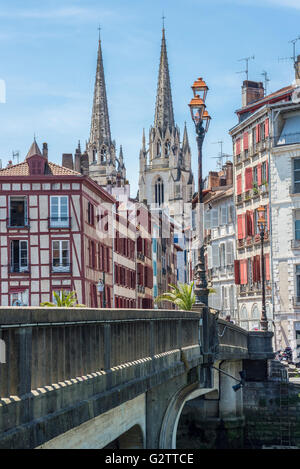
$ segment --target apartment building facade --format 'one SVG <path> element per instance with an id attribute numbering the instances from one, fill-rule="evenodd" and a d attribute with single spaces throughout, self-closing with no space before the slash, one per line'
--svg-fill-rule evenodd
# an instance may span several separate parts
<path id="1" fill-rule="evenodd" d="M 293 175 L 291 169 L 292 163 L 286 155 L 283 172 L 278 177 L 278 171 L 275 154 L 281 151 L 277 149 L 278 145 L 278 130 L 274 126 L 274 115 L 277 121 L 279 115 L 276 109 L 290 105 L 296 84 L 285 87 L 270 95 L 264 96 L 262 84 L 253 82 L 244 82 L 243 89 L 243 107 L 237 111 L 239 123 L 229 132 L 233 139 L 234 157 L 234 186 L 237 221 L 236 227 L 237 235 L 236 247 L 237 253 L 235 264 L 235 277 L 238 288 L 238 310 L 240 325 L 247 329 L 259 329 L 262 305 L 262 289 L 261 244 L 258 223 L 258 207 L 264 207 L 266 223 L 264 242 L 264 257 L 266 296 L 266 310 L 269 323 L 269 329 L 273 330 L 276 322 L 275 338 L 276 348 L 281 343 L 280 336 L 286 334 L 282 329 L 283 324 L 277 313 L 283 307 L 278 305 L 275 313 L 276 291 L 276 280 L 278 273 L 273 269 L 276 264 L 275 257 L 281 256 L 275 227 L 278 220 L 278 205 L 284 204 L 286 210 L 291 210 L 292 204 L 284 190 L 288 178 L 290 188 Z M 288 228 L 287 219 L 280 227 L 285 234 L 282 239 L 283 244 L 281 248 L 286 250 Z M 290 276 L 286 270 L 286 283 Z M 280 294 L 285 295 L 283 287 Z M 253 88 L 257 94 L 253 97 Z"/>
<path id="2" fill-rule="evenodd" d="M 106 272 L 105 292 L 108 306 L 112 306 L 113 296 L 112 253 L 112 239 L 108 232 L 108 223 L 104 232 L 98 226 L 99 210 L 112 209 L 115 200 L 90 179 L 74 171 L 62 167 L 48 161 L 46 147 L 42 154 L 34 140 L 24 162 L 16 165 L 11 164 L 0 172 L 0 238 L 1 248 L 0 252 L 1 276 L 0 305 L 27 305 L 38 306 L 41 302 L 53 300 L 53 291 L 76 291 L 79 302 L 90 306 L 100 306 L 102 302 L 97 286 L 100 277 Z"/>

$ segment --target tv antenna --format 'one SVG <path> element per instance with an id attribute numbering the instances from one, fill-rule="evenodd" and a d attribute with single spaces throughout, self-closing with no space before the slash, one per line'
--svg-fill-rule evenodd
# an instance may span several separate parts
<path id="1" fill-rule="evenodd" d="M 300 41 L 300 36 L 298 36 L 298 37 L 292 40 L 288 41 L 288 42 L 293 44 L 293 55 L 289 57 L 278 58 L 278 61 L 287 60 L 292 60 L 295 65 L 296 61 L 296 43 L 299 39 Z"/>
<path id="2" fill-rule="evenodd" d="M 267 94 L 267 89 L 268 83 L 270 80 L 266 71 L 264 71 L 260 74 L 264 77 L 264 81 L 265 97 Z"/>
<path id="3" fill-rule="evenodd" d="M 246 75 L 246 79 L 248 82 L 248 66 L 249 60 L 251 60 L 255 58 L 255 56 L 254 55 L 249 57 L 238 59 L 238 61 L 245 61 L 246 63 L 246 69 L 241 71 L 235 73 L 245 73 Z"/>
<path id="4" fill-rule="evenodd" d="M 225 153 L 223 153 L 223 141 L 219 141 L 217 142 L 211 142 L 214 144 L 219 144 L 220 146 L 220 151 L 219 156 L 215 157 L 210 157 L 213 158 L 218 159 L 217 164 L 220 170 L 221 169 L 223 168 L 223 158 L 230 158 L 233 156 Z"/>
<path id="5" fill-rule="evenodd" d="M 13 162 L 16 158 L 17 162 L 17 164 L 19 164 L 20 154 L 20 152 L 18 151 L 14 151 L 12 152 Z"/>

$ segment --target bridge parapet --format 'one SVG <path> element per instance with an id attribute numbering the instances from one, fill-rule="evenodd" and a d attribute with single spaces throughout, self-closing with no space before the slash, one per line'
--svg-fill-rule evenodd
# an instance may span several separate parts
<path id="1" fill-rule="evenodd" d="M 20 396 L 42 387 L 99 371 L 105 371 L 121 365 L 150 357 L 199 343 L 199 315 L 195 313 L 159 310 L 103 310 L 83 308 L 0 308 L 0 338 L 5 342 L 7 354 L 6 363 L 0 365 L 0 398 L 12 396 Z"/>

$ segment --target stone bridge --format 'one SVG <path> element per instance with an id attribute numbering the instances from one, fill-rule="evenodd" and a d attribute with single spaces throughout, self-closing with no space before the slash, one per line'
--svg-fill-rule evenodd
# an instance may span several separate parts
<path id="1" fill-rule="evenodd" d="M 176 448 L 176 437 L 178 424 L 182 410 L 188 401 L 204 396 L 209 406 L 210 398 L 218 400 L 217 416 L 219 420 L 230 419 L 240 421 L 243 417 L 242 389 L 235 393 L 232 387 L 240 378 L 239 371 L 244 370 L 251 374 L 255 370 L 264 370 L 268 359 L 273 358 L 272 345 L 272 332 L 248 332 L 228 322 L 223 321 L 207 311 L 199 312 L 188 312 L 169 310 L 143 310 L 71 308 L 16 308 L 2 307 L 0 311 L 0 343 L 5 346 L 5 363 L 0 363 L 0 448 L 159 448 L 164 449 Z"/>

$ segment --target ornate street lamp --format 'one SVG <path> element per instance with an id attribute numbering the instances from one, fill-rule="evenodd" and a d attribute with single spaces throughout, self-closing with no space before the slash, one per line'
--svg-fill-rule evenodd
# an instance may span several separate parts
<path id="1" fill-rule="evenodd" d="M 260 328 L 263 332 L 268 330 L 268 322 L 266 312 L 265 289 L 265 274 L 264 251 L 264 239 L 266 222 L 265 215 L 265 206 L 261 206 L 257 209 L 258 213 L 258 228 L 260 232 L 261 248 L 261 268 L 262 290 L 262 312 L 260 322 Z"/>
<path id="2" fill-rule="evenodd" d="M 204 248 L 203 223 L 203 190 L 202 167 L 202 148 L 204 139 L 209 127 L 211 118 L 206 109 L 205 102 L 208 88 L 205 82 L 202 78 L 198 78 L 192 86 L 194 96 L 191 100 L 189 104 L 192 119 L 194 123 L 197 136 L 196 138 L 198 147 L 198 201 L 200 209 L 199 243 L 198 252 L 198 262 L 195 268 L 195 272 L 194 276 L 195 280 L 195 287 L 196 305 L 208 306 L 208 291 L 205 267 Z"/>

